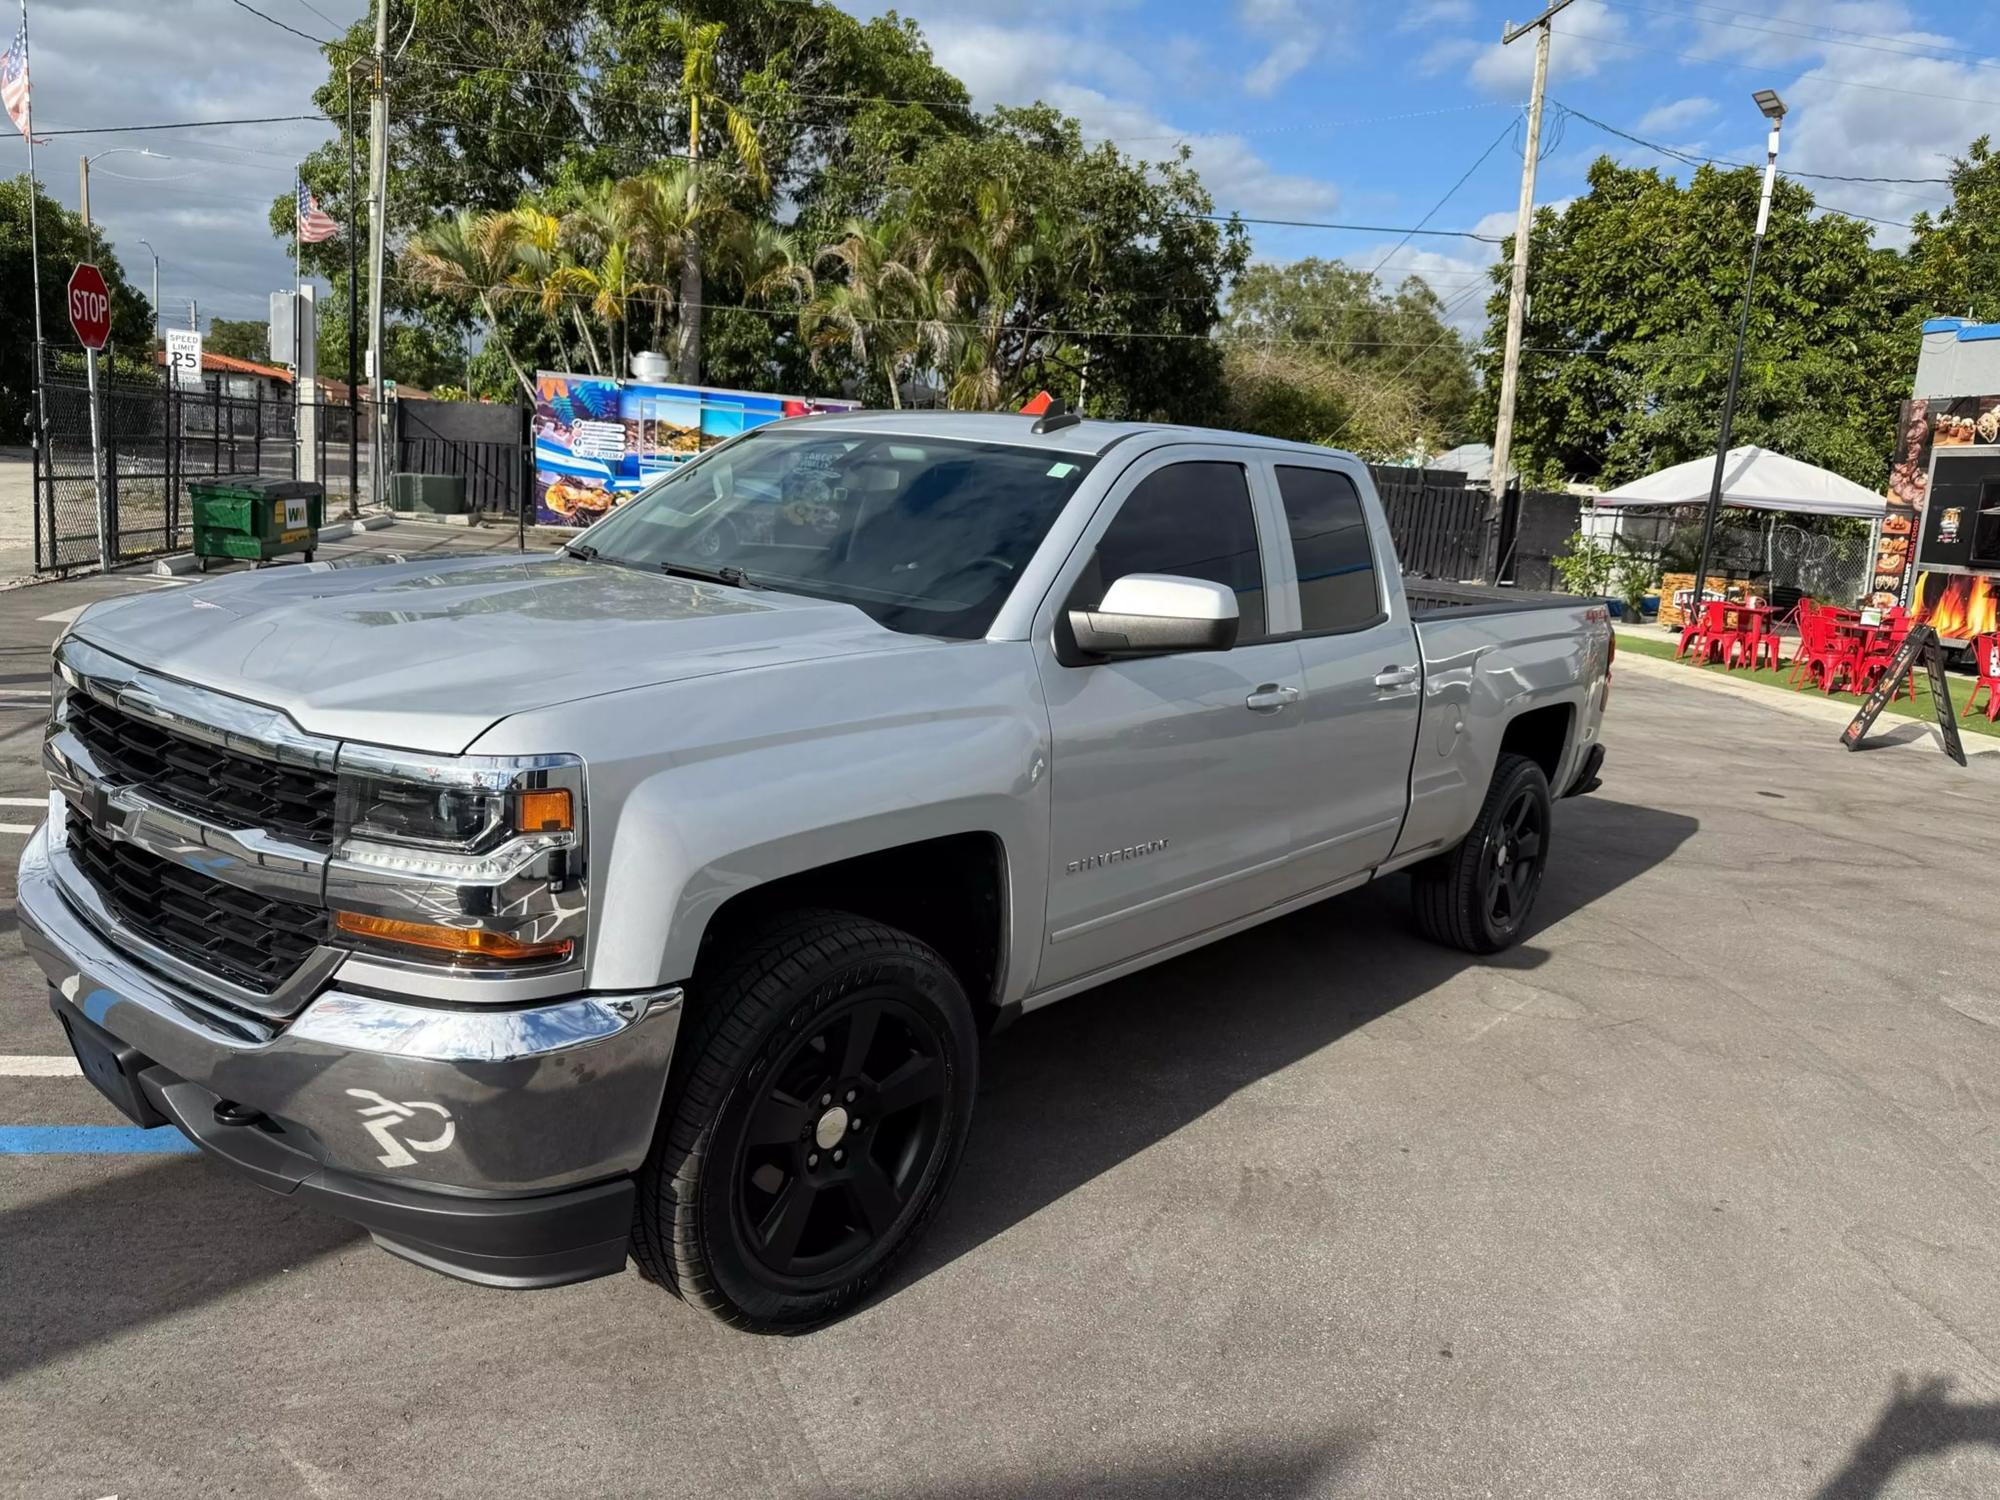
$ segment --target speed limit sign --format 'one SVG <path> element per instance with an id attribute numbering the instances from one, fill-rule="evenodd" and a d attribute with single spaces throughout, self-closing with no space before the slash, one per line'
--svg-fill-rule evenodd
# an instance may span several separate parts
<path id="1" fill-rule="evenodd" d="M 201 355 L 203 338 L 199 331 L 170 329 L 165 332 L 166 354 L 172 382 L 177 388 L 198 389 L 202 388 Z"/>

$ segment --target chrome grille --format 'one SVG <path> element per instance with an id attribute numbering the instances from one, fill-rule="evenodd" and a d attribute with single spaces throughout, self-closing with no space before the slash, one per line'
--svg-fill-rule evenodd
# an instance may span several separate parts
<path id="1" fill-rule="evenodd" d="M 258 829 L 320 849 L 334 843 L 335 789 L 333 777 L 241 755 L 125 712 L 83 691 L 68 700 L 67 725 L 112 782 L 141 788 L 156 800 L 213 823 L 237 829 Z"/>
<path id="2" fill-rule="evenodd" d="M 118 918 L 140 936 L 177 957 L 248 989 L 268 994 L 280 987 L 315 949 L 325 930 L 325 914 L 317 908 L 260 895 L 211 878 L 99 831 L 73 808 L 65 821 L 71 859 Z"/>

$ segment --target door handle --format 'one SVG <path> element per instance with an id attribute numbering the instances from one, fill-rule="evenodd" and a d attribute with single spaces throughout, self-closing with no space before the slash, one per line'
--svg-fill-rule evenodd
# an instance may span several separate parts
<path id="1" fill-rule="evenodd" d="M 1246 707 L 1255 712 L 1269 713 L 1276 712 L 1298 700 L 1300 693 L 1296 687 L 1265 683 L 1246 698 Z"/>
<path id="2" fill-rule="evenodd" d="M 1374 685 L 1377 689 L 1388 690 L 1401 690 L 1417 686 L 1420 679 L 1418 671 L 1413 668 L 1391 666 L 1384 669 L 1373 677 Z"/>

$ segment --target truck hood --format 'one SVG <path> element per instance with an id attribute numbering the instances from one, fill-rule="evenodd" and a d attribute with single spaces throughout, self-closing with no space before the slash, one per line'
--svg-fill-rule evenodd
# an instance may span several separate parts
<path id="1" fill-rule="evenodd" d="M 94 604 L 73 626 L 77 636 L 128 661 L 174 678 L 281 709 L 309 733 L 435 753 L 459 754 L 494 723 L 516 713 L 645 686 L 820 657 L 904 649 L 925 643 L 879 626 L 856 608 L 774 592 L 747 591 L 562 555 L 507 558 L 468 556 L 375 566 L 305 565 L 269 569 Z"/>

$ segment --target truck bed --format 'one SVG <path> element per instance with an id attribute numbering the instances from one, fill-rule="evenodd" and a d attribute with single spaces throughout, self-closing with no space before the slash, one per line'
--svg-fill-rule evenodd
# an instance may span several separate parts
<path id="1" fill-rule="evenodd" d="M 1479 615 L 1554 609 L 1574 609 L 1596 602 L 1580 596 L 1429 579 L 1405 578 L 1404 587 L 1412 618 L 1419 622 L 1444 618 L 1461 619 Z"/>

